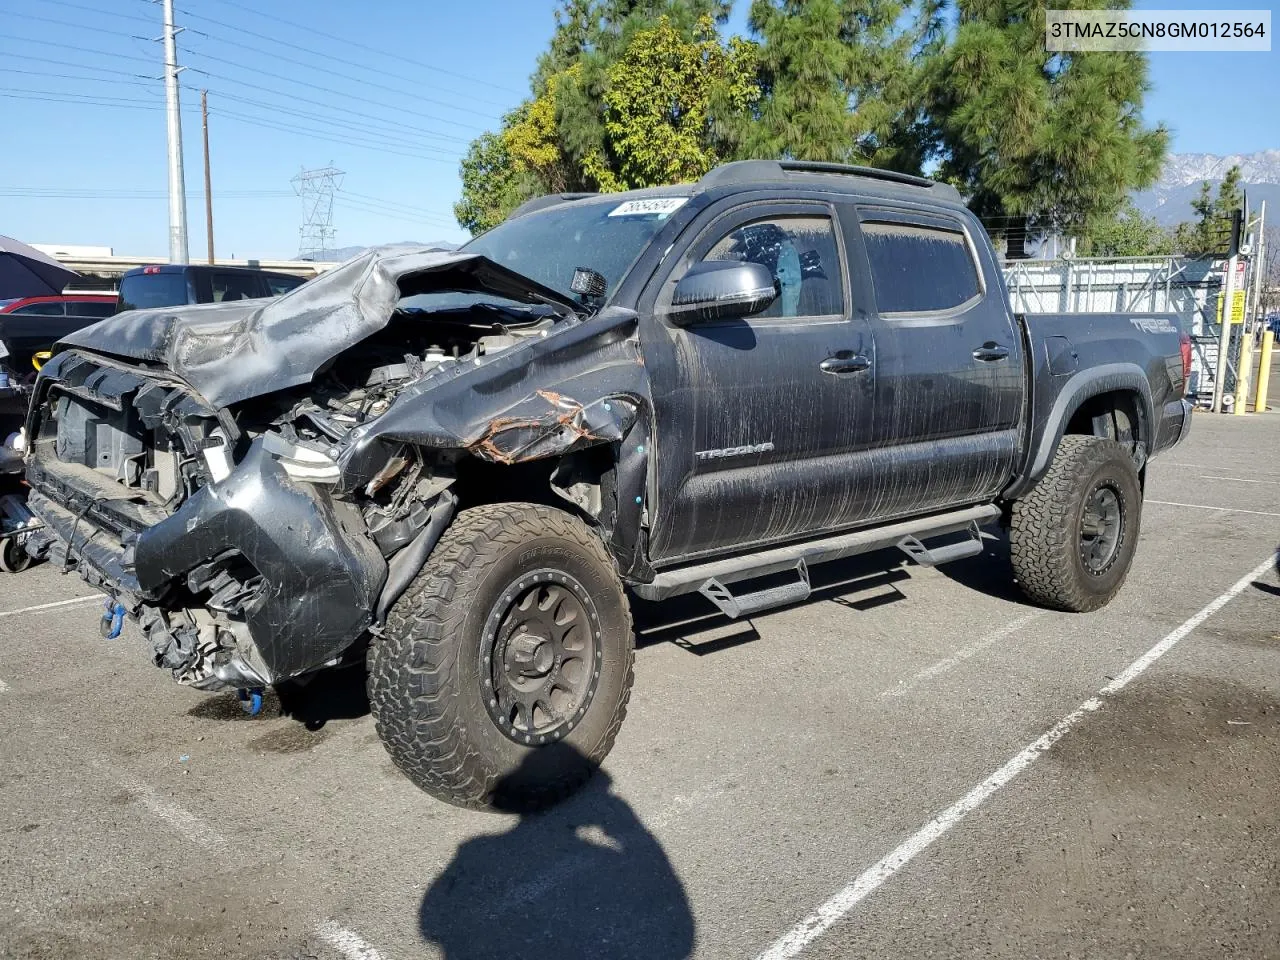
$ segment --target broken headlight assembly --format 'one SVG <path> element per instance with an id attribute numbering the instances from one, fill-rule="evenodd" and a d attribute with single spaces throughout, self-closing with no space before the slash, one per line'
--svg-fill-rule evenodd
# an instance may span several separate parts
<path id="1" fill-rule="evenodd" d="M 333 484 L 339 479 L 339 467 L 336 459 L 331 453 L 331 447 L 290 439 L 278 433 L 267 433 L 262 436 L 263 449 L 276 460 L 287 475 L 294 480 L 319 484 Z"/>

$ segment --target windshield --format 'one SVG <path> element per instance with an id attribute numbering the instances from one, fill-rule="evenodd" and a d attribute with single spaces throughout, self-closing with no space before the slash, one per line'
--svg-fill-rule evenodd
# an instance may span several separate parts
<path id="1" fill-rule="evenodd" d="M 607 283 L 607 296 L 611 296 L 636 259 L 669 217 L 687 198 L 674 196 L 645 200 L 617 201 L 579 201 L 506 221 L 471 241 L 462 248 L 468 252 L 481 254 L 570 298 L 578 299 L 569 287 L 576 268 L 588 268 L 603 275 Z"/>

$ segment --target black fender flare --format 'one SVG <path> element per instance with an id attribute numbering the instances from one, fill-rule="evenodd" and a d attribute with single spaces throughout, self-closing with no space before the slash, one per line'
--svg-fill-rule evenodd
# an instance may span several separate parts
<path id="1" fill-rule="evenodd" d="M 1033 487 L 1045 474 L 1071 419 L 1084 403 L 1098 395 L 1120 391 L 1133 393 L 1137 398 L 1139 440 L 1148 441 L 1156 419 L 1148 374 L 1134 362 L 1118 362 L 1099 365 L 1076 373 L 1062 385 L 1039 431 L 1033 426 L 1026 467 L 1022 476 L 1007 488 L 1003 495 L 1007 499 L 1015 499 Z"/>

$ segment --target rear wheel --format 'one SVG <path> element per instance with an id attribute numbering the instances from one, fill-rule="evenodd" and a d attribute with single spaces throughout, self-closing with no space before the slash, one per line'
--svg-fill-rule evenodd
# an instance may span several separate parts
<path id="1" fill-rule="evenodd" d="M 632 679 L 633 638 L 630 614 L 622 586 L 600 541 L 582 521 L 543 505 L 508 503 L 463 510 L 443 536 L 423 570 L 390 612 L 385 633 L 370 649 L 370 702 L 379 733 L 396 764 L 413 782 L 436 797 L 461 806 L 530 809 L 553 802 L 582 784 L 608 752 L 624 717 Z"/>
<path id="2" fill-rule="evenodd" d="M 1013 504 L 1010 540 L 1013 568 L 1020 586 L 1031 600 L 1051 608 L 1077 612 L 1095 610 L 1109 602 L 1121 588 L 1132 561 L 1139 533 L 1142 495 L 1137 470 L 1128 450 L 1117 441 L 1089 436 L 1064 436 L 1048 472 L 1025 498 Z"/>

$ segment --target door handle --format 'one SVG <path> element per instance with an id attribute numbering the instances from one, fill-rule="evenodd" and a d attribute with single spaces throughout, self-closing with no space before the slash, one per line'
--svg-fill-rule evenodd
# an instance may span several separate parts
<path id="1" fill-rule="evenodd" d="M 850 354 L 846 355 L 839 354 L 827 358 L 820 363 L 820 369 L 825 373 L 839 376 L 863 372 L 869 369 L 872 363 L 866 356 Z"/>
<path id="2" fill-rule="evenodd" d="M 991 362 L 1003 360 L 1008 358 L 1010 354 L 1009 348 L 991 341 L 989 341 L 973 351 L 972 356 L 977 360 L 985 362 Z"/>

